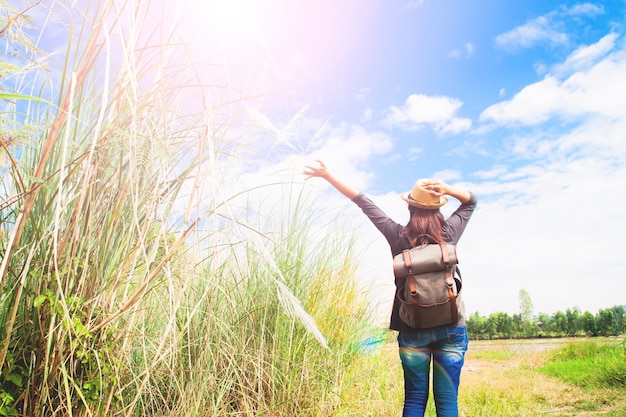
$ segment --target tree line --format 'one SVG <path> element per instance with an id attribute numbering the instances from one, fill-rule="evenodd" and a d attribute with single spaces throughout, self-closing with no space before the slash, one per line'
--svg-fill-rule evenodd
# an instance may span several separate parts
<path id="1" fill-rule="evenodd" d="M 522 302 L 522 313 L 510 315 L 503 312 L 492 313 L 487 317 L 482 316 L 477 312 L 471 314 L 467 320 L 467 330 L 472 339 L 495 339 L 549 337 L 588 336 L 618 336 L 626 333 L 626 307 L 621 305 L 599 310 L 595 315 L 588 311 L 583 312 L 577 307 L 569 308 L 564 312 L 558 311 L 551 315 L 545 313 L 541 313 L 535 316 L 529 315 Z"/>

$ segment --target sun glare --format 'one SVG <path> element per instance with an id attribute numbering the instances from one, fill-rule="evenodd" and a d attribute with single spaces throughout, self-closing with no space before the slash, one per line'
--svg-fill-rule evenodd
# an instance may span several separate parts
<path id="1" fill-rule="evenodd" d="M 205 15 L 209 21 L 217 27 L 223 35 L 234 36 L 240 36 L 246 38 L 251 37 L 258 28 L 255 27 L 257 23 L 253 17 L 258 16 L 254 11 L 255 3 L 250 0 L 215 0 L 206 4 L 205 9 L 199 12 Z"/>
<path id="2" fill-rule="evenodd" d="M 245 65 L 251 62 L 258 63 L 259 59 L 266 51 L 267 42 L 264 27 L 270 18 L 255 0 L 187 0 L 188 16 L 190 27 L 182 29 L 192 34 L 192 41 L 205 45 L 205 51 L 210 59 L 215 59 L 219 57 L 220 61 L 236 65 Z"/>
<path id="3" fill-rule="evenodd" d="M 246 77 L 256 76 L 257 86 L 262 84 L 267 92 L 276 93 L 305 89 L 334 82 L 333 75 L 341 61 L 350 60 L 351 49 L 362 46 L 357 43 L 360 34 L 374 14 L 372 8 L 351 5 L 342 2 L 322 1 L 318 3 L 284 0 L 185 0 L 191 25 L 183 30 L 193 33 L 192 41 L 205 45 L 200 51 L 203 56 L 214 64 L 223 64 L 248 71 Z"/>

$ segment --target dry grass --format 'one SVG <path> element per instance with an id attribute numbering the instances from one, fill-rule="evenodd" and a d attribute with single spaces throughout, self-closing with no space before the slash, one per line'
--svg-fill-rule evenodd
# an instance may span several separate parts
<path id="1" fill-rule="evenodd" d="M 379 350 L 363 356 L 354 362 L 346 374 L 343 384 L 340 403 L 338 407 L 332 415 L 334 417 L 353 417 L 360 416 L 367 417 L 390 416 L 401 416 L 403 386 L 402 371 L 398 355 L 398 349 L 396 343 L 388 343 Z"/>

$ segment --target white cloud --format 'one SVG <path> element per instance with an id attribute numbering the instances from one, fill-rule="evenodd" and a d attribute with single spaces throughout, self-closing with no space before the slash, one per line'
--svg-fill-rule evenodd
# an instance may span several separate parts
<path id="1" fill-rule="evenodd" d="M 604 13 L 603 7 L 588 3 L 576 5 L 572 7 L 561 7 L 556 10 L 528 21 L 524 24 L 517 27 L 496 37 L 495 42 L 496 46 L 505 50 L 514 51 L 523 48 L 530 48 L 540 44 L 546 44 L 552 46 L 556 46 L 568 45 L 570 41 L 570 37 L 569 33 L 574 33 L 574 27 L 579 25 L 583 22 L 582 18 L 586 17 L 591 18 Z"/>
<path id="2" fill-rule="evenodd" d="M 574 71 L 581 66 L 583 69 L 562 80 L 558 78 L 558 74 L 548 74 L 543 80 L 525 87 L 510 100 L 498 103 L 487 108 L 480 116 L 480 120 L 500 124 L 525 124 L 532 125 L 541 123 L 555 117 L 567 119 L 592 116 L 616 119 L 626 117 L 626 53 L 622 50 L 606 55 L 607 49 L 614 45 L 614 37 L 609 35 L 593 45 L 576 50 L 563 64 L 557 67 L 560 73 Z M 599 62 L 592 64 L 598 55 L 603 57 Z"/>
<path id="3" fill-rule="evenodd" d="M 564 63 L 556 66 L 552 71 L 556 73 L 567 73 L 573 71 L 579 71 L 587 68 L 596 63 L 598 59 L 603 57 L 613 49 L 618 35 L 614 33 L 605 36 L 599 41 L 593 45 L 580 47 L 570 54 Z"/>
<path id="4" fill-rule="evenodd" d="M 448 57 L 455 59 L 460 59 L 462 56 L 462 54 L 460 50 L 458 49 L 453 49 L 453 50 L 449 52 Z"/>
<path id="5" fill-rule="evenodd" d="M 533 67 L 536 73 L 540 75 L 544 75 L 548 72 L 548 68 L 546 64 L 542 62 L 535 62 L 533 65 Z"/>
<path id="6" fill-rule="evenodd" d="M 317 157 L 331 161 L 334 160 L 341 161 L 350 160 L 356 166 L 361 166 L 368 162 L 372 157 L 387 153 L 392 149 L 393 144 L 390 137 L 386 133 L 375 131 L 369 131 L 357 125 L 342 125 L 338 127 L 329 127 L 325 135 L 325 139 L 323 145 L 316 149 L 311 156 Z"/>
<path id="7" fill-rule="evenodd" d="M 369 131 L 359 126 L 353 125 L 343 125 L 339 126 L 327 126 L 323 132 L 319 134 L 319 139 L 303 157 L 295 158 L 290 161 L 293 170 L 306 164 L 315 164 L 315 160 L 322 160 L 336 175 L 355 187 L 363 190 L 367 189 L 370 183 L 377 175 L 376 171 L 372 168 L 371 161 L 376 160 L 388 154 L 393 148 L 393 143 L 390 137 L 385 133 L 374 131 Z M 328 188 L 328 184 L 323 184 L 322 188 Z"/>
<path id="8" fill-rule="evenodd" d="M 557 44 L 566 44 L 569 38 L 567 34 L 554 29 L 551 24 L 551 20 L 543 16 L 530 21 L 523 25 L 519 26 L 508 32 L 498 35 L 495 40 L 496 46 L 506 50 L 514 50 L 520 48 L 530 48 L 540 43 Z"/>
<path id="9" fill-rule="evenodd" d="M 392 126 L 396 126 L 406 130 L 416 130 L 421 128 L 426 125 L 430 126 L 438 133 L 450 133 L 454 134 L 468 130 L 471 126 L 471 120 L 466 118 L 461 118 L 456 115 L 463 103 L 460 100 L 445 96 L 429 96 L 421 94 L 412 94 L 406 100 L 404 105 L 400 107 L 395 106 L 391 106 L 384 122 Z"/>
<path id="10" fill-rule="evenodd" d="M 369 107 L 367 107 L 363 112 L 360 121 L 362 123 L 364 123 L 371 120 L 373 115 L 373 110 Z"/>
<path id="11" fill-rule="evenodd" d="M 437 179 L 441 179 L 448 183 L 459 181 L 462 177 L 461 173 L 457 170 L 449 169 L 445 169 L 435 172 L 432 176 L 432 177 Z"/>
<path id="12" fill-rule="evenodd" d="M 584 3 L 580 4 L 577 4 L 569 8 L 564 8 L 564 14 L 576 16 L 588 16 L 593 17 L 597 15 L 604 14 L 604 8 L 602 5 L 598 5 L 591 3 Z"/>
<path id="13" fill-rule="evenodd" d="M 510 100 L 498 103 L 487 108 L 480 116 L 480 121 L 492 121 L 498 124 L 510 124 L 514 123 L 533 124 L 544 122 L 556 111 L 562 108 L 562 96 L 559 89 L 560 88 L 559 81 L 549 75 L 542 81 L 525 87 Z"/>
<path id="14" fill-rule="evenodd" d="M 450 58 L 456 59 L 460 59 L 464 58 L 467 59 L 474 55 L 475 50 L 475 46 L 472 42 L 468 42 L 463 45 L 463 48 L 459 49 L 455 49 L 451 51 L 448 55 Z"/>
<path id="15" fill-rule="evenodd" d="M 486 180 L 497 179 L 504 175 L 508 170 L 508 168 L 504 166 L 494 166 L 487 170 L 476 172 L 473 175 L 478 178 Z"/>

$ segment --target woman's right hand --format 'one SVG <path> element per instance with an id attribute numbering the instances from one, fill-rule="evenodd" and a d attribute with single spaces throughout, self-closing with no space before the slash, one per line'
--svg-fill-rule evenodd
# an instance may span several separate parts
<path id="1" fill-rule="evenodd" d="M 316 167 L 308 165 L 304 167 L 303 174 L 305 175 L 305 179 L 313 178 L 314 177 L 327 178 L 329 174 L 327 170 L 326 165 L 320 160 L 316 160 L 320 166 Z"/>
<path id="2" fill-rule="evenodd" d="M 325 164 L 321 160 L 317 160 L 319 165 L 318 167 L 306 165 L 303 171 L 306 179 L 317 177 L 323 178 L 327 181 L 340 192 L 345 196 L 352 200 L 359 194 L 358 190 L 344 183 L 340 180 L 334 177 L 327 169 Z"/>

